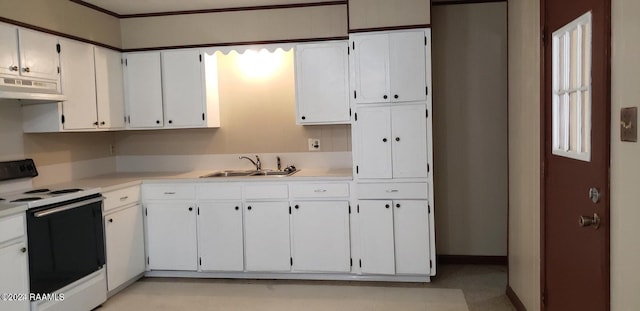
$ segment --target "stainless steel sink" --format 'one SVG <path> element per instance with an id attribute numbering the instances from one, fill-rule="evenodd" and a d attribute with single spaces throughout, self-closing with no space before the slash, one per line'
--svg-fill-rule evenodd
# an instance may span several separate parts
<path id="1" fill-rule="evenodd" d="M 263 170 L 258 171 L 254 170 L 224 170 L 222 171 L 218 171 L 205 175 L 199 177 L 202 178 L 206 178 L 229 177 L 249 177 L 249 176 L 253 177 L 264 176 L 277 176 L 284 177 L 293 175 L 300 170 L 290 171 L 285 171 Z"/>
<path id="2" fill-rule="evenodd" d="M 205 175 L 199 177 L 201 178 L 224 177 L 233 177 L 248 176 L 257 172 L 254 170 L 226 170 L 222 171 L 218 171 Z"/>

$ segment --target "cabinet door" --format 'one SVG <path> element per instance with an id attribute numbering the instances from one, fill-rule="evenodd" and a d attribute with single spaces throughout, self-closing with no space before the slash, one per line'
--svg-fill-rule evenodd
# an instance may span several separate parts
<path id="1" fill-rule="evenodd" d="M 304 201 L 294 203 L 291 216 L 293 270 L 311 272 L 350 272 L 349 220 L 349 203 L 345 201 Z"/>
<path id="2" fill-rule="evenodd" d="M 111 129 L 118 128 L 123 128 L 125 124 L 124 86 L 123 81 L 123 70 L 121 53 L 111 50 L 99 47 L 95 47 L 95 60 L 97 104 L 99 128 Z"/>
<path id="3" fill-rule="evenodd" d="M 198 248 L 201 261 L 201 270 L 206 271 L 243 271 L 244 267 L 242 211 L 240 202 L 200 202 L 198 220 Z"/>
<path id="4" fill-rule="evenodd" d="M 0 74 L 19 75 L 18 39 L 17 27 L 8 24 L 0 23 L 0 41 L 3 44 L 0 44 Z"/>
<path id="5" fill-rule="evenodd" d="M 388 107 L 377 107 L 375 108 L 363 108 L 358 111 L 355 124 L 356 132 L 357 160 L 357 177 L 361 179 L 374 178 L 392 178 L 392 162 L 391 121 L 390 111 Z"/>
<path id="6" fill-rule="evenodd" d="M 176 202 L 174 203 L 151 203 L 147 204 L 147 242 L 150 270 L 182 270 L 193 271 L 197 270 L 197 248 L 196 225 L 196 216 L 195 203 Z"/>
<path id="7" fill-rule="evenodd" d="M 276 271 L 281 272 L 290 271 L 290 256 L 289 223 L 289 206 L 288 202 L 252 202 L 246 203 L 245 212 L 245 245 L 246 271 Z"/>
<path id="8" fill-rule="evenodd" d="M 24 242 L 19 243 L 0 248 L 0 279 L 0 293 L 29 294 L 29 284 L 27 262 L 27 253 L 22 251 L 26 246 Z M 28 299 L 23 301 L 0 301 L 1 310 L 12 311 L 26 311 L 31 310 Z"/>
<path id="9" fill-rule="evenodd" d="M 399 200 L 394 202 L 395 257 L 397 274 L 428 274 L 430 270 L 429 261 L 430 261 L 428 205 L 427 201 L 421 200 L 407 200 L 403 201 Z"/>
<path id="10" fill-rule="evenodd" d="M 205 104 L 204 89 L 205 91 L 202 60 L 200 52 L 196 50 L 187 50 L 185 51 L 174 51 L 162 52 L 162 77 L 164 97 L 165 127 L 195 127 L 204 125 L 204 110 Z"/>
<path id="11" fill-rule="evenodd" d="M 405 31 L 390 34 L 390 80 L 392 101 L 396 102 L 417 101 L 426 100 L 426 56 L 425 35 L 424 31 L 419 30 L 417 31 Z"/>
<path id="12" fill-rule="evenodd" d="M 322 44 L 305 44 L 296 46 L 296 73 L 297 123 L 302 124 L 348 123 L 350 119 L 349 114 L 349 83 L 348 42 L 335 42 Z"/>
<path id="13" fill-rule="evenodd" d="M 353 36 L 352 46 L 353 50 L 353 56 L 352 61 L 354 68 L 355 78 L 354 85 L 356 94 L 354 94 L 356 103 L 377 103 L 390 101 L 389 91 L 390 87 L 389 74 L 389 38 L 387 34 L 377 34 L 373 35 L 361 35 Z"/>
<path id="14" fill-rule="evenodd" d="M 97 128 L 96 87 L 93 46 L 88 44 L 70 40 L 60 40 L 61 50 L 60 56 L 62 77 L 61 82 L 62 91 L 67 99 L 63 104 L 63 111 L 65 118 L 63 126 L 65 130 L 90 129 Z"/>
<path id="15" fill-rule="evenodd" d="M 125 87 L 126 103 L 128 110 L 128 119 L 130 128 L 157 128 L 163 126 L 162 90 L 161 77 L 161 65 L 159 52 L 147 52 L 130 54 L 126 55 L 125 70 L 126 83 Z"/>
<path id="16" fill-rule="evenodd" d="M 137 276 L 145 271 L 145 263 L 143 222 L 142 209 L 140 205 L 135 205 L 120 211 L 105 216 L 105 234 L 107 257 L 107 285 L 108 291 L 112 291 L 121 285 Z"/>
<path id="17" fill-rule="evenodd" d="M 19 42 L 21 58 L 20 57 L 21 67 L 21 73 L 23 76 L 55 80 L 59 80 L 58 66 L 59 68 L 59 56 L 57 50 L 58 39 L 54 36 L 45 34 L 38 32 L 20 28 L 19 31 Z"/>
<path id="18" fill-rule="evenodd" d="M 360 200 L 358 207 L 358 218 L 361 259 L 361 269 L 362 273 L 373 274 L 395 274 L 394 247 L 394 238 L 392 201 L 376 200 Z"/>
<path id="19" fill-rule="evenodd" d="M 391 142 L 393 146 L 393 178 L 412 178 L 427 177 L 427 128 L 426 105 L 408 105 L 406 106 L 397 106 L 391 108 L 392 122 L 392 138 Z"/>

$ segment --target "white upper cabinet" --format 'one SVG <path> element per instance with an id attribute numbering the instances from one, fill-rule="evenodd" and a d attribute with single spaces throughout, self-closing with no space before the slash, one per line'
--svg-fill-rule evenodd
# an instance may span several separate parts
<path id="1" fill-rule="evenodd" d="M 348 41 L 339 42 L 300 44 L 296 46 L 295 63 L 297 118 L 297 124 L 332 124 L 349 123 L 350 119 L 349 112 L 349 78 Z"/>
<path id="2" fill-rule="evenodd" d="M 97 96 L 98 127 L 102 129 L 119 129 L 125 127 L 124 83 L 123 82 L 123 70 L 121 53 L 108 49 L 99 47 L 95 47 L 95 80 Z"/>
<path id="3" fill-rule="evenodd" d="M 142 52 L 127 54 L 125 64 L 125 76 L 126 86 L 125 90 L 126 98 L 126 105 L 128 109 L 128 120 L 130 128 L 159 128 L 163 127 L 164 121 L 163 117 L 162 92 L 161 61 L 160 52 Z"/>
<path id="4" fill-rule="evenodd" d="M 179 50 L 175 51 L 165 51 L 161 53 L 162 57 L 162 79 L 164 110 L 164 127 L 202 127 L 205 122 L 205 92 L 203 62 L 202 54 L 197 50 Z"/>
<path id="5" fill-rule="evenodd" d="M 360 179 L 413 178 L 424 178 L 428 176 L 427 137 L 427 113 L 426 106 L 422 104 L 387 107 L 364 107 L 357 110 L 354 126 L 355 136 L 354 143 L 356 151 L 356 177 Z"/>
<path id="6" fill-rule="evenodd" d="M 0 45 L 0 74 L 19 75 L 20 71 L 19 63 L 18 40 L 18 31 L 16 26 L 0 23 L 0 42 L 3 42 Z"/>
<path id="7" fill-rule="evenodd" d="M 59 57 L 57 48 L 58 38 L 54 36 L 26 29 L 19 28 L 20 64 L 21 74 L 26 77 L 31 77 L 52 80 L 59 80 L 59 75 L 58 71 L 59 65 Z"/>
<path id="8" fill-rule="evenodd" d="M 96 90 L 93 46 L 76 41 L 60 39 L 61 50 L 60 57 L 62 76 L 62 90 L 67 99 L 63 104 L 64 121 L 62 126 L 66 130 L 72 130 L 93 129 L 98 127 L 96 99 Z"/>
<path id="9" fill-rule="evenodd" d="M 409 30 L 405 31 L 386 32 L 370 34 L 351 34 L 351 47 L 353 51 L 351 61 L 354 80 L 352 84 L 354 102 L 358 104 L 420 101 L 424 101 L 427 96 L 426 62 L 428 35 L 428 30 Z"/>

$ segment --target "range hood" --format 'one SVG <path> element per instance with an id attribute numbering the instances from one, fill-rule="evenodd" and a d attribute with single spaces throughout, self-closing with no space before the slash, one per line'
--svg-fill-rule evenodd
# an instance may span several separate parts
<path id="1" fill-rule="evenodd" d="M 23 100 L 30 102 L 36 102 L 40 103 L 51 102 L 57 102 L 66 100 L 65 96 L 59 92 L 59 86 L 57 81 L 32 79 L 33 78 L 11 77 L 0 76 L 0 99 Z"/>

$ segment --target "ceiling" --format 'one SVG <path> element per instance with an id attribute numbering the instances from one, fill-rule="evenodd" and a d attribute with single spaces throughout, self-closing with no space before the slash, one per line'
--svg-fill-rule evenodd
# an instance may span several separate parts
<path id="1" fill-rule="evenodd" d="M 165 12 L 200 10 L 219 9 L 262 6 L 299 4 L 325 2 L 335 2 L 326 0 L 181 0 L 177 1 L 159 0 L 83 0 L 81 1 L 93 5 L 120 15 L 126 15 Z"/>

